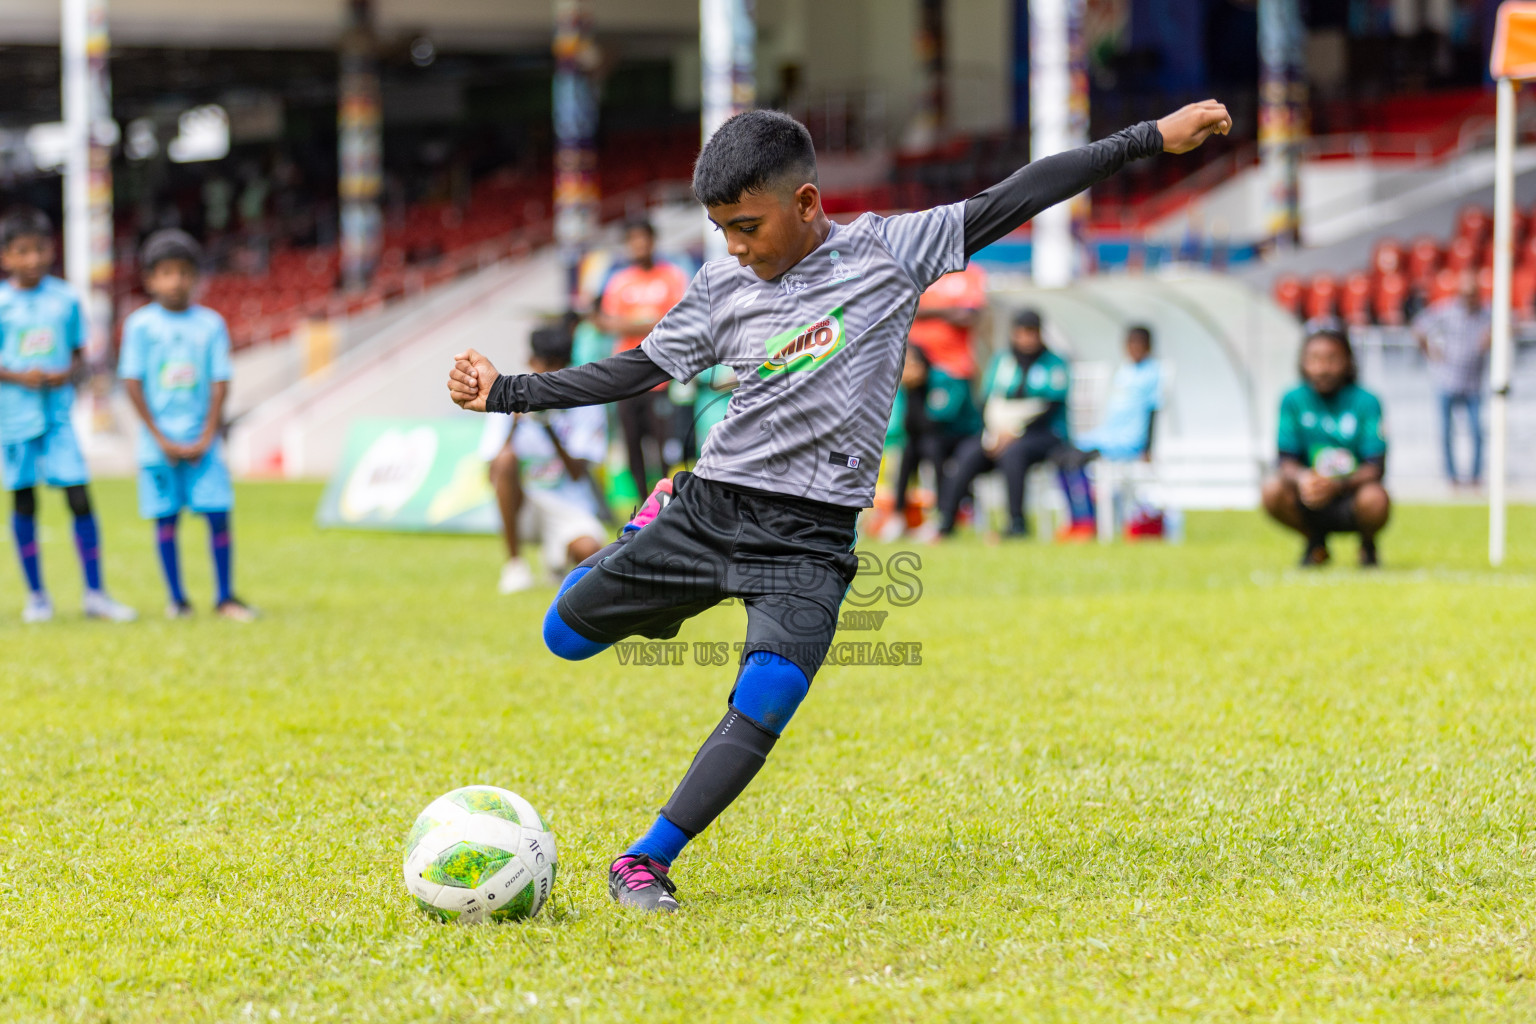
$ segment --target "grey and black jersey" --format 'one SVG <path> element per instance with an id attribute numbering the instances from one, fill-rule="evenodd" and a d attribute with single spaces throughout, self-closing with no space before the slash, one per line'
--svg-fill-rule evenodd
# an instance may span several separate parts
<path id="1" fill-rule="evenodd" d="M 885 430 L 898 383 L 905 342 L 920 294 L 939 276 L 963 268 L 967 258 L 1048 207 L 1108 177 L 1126 163 L 1162 151 L 1163 140 L 1155 122 L 1146 121 L 1086 146 L 1031 163 L 968 201 L 892 218 L 865 214 L 847 226 L 835 226 L 819 247 L 779 278 L 766 282 L 729 259 L 708 263 L 695 277 L 681 302 L 665 316 L 640 347 L 593 363 L 543 374 L 508 374 L 495 380 L 485 403 L 489 412 L 515 412 L 607 402 L 645 393 L 670 377 L 685 381 L 714 364 L 729 364 L 740 381 L 724 420 L 709 433 L 695 471 L 703 479 L 849 507 L 871 505 Z"/>
<path id="2" fill-rule="evenodd" d="M 892 217 L 864 214 L 848 225 L 835 225 L 820 246 L 781 277 L 766 282 L 731 258 L 709 262 L 694 278 L 682 301 L 662 319 L 641 345 L 643 353 L 675 379 L 687 380 L 714 364 L 730 365 L 739 381 L 723 420 L 710 431 L 694 471 L 701 478 L 844 506 L 865 507 L 872 503 L 885 433 L 899 379 L 906 340 L 920 295 L 936 278 L 965 266 L 963 203 Z"/>

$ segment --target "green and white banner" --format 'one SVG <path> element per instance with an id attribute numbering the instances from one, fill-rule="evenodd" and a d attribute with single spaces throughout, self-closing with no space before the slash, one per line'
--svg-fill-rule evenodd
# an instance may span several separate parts
<path id="1" fill-rule="evenodd" d="M 412 419 L 362 418 L 351 423 L 342 461 L 326 490 L 317 513 L 317 523 L 324 527 L 467 533 L 495 533 L 501 528 L 485 464 L 476 453 L 483 425 L 481 417 Z"/>

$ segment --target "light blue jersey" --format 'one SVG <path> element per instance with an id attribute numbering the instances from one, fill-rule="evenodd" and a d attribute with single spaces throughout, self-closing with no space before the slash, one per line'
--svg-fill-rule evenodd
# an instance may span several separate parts
<path id="1" fill-rule="evenodd" d="M 32 290 L 19 289 L 8 281 L 0 284 L 0 365 L 12 372 L 30 371 L 61 372 L 69 370 L 75 351 L 84 346 L 85 326 L 80 304 L 72 289 L 60 279 L 48 275 Z M 0 442 L 11 444 L 38 438 L 53 428 L 68 424 L 74 397 L 73 386 L 33 389 L 10 383 L 0 384 Z"/>
<path id="2" fill-rule="evenodd" d="M 231 379 L 230 342 L 225 322 L 217 312 L 196 304 L 179 313 L 169 311 L 155 302 L 130 314 L 124 326 L 119 372 L 121 379 L 141 381 L 145 400 L 155 425 L 166 438 L 177 443 L 194 443 L 201 435 L 209 410 L 213 383 Z M 142 467 L 165 466 L 167 459 L 146 426 L 142 429 L 139 446 L 139 462 Z"/>
<path id="3" fill-rule="evenodd" d="M 1078 439 L 1079 448 L 1099 450 L 1106 458 L 1124 460 L 1139 457 L 1148 447 L 1151 416 L 1159 408 L 1161 393 L 1161 369 L 1156 359 L 1148 358 L 1140 362 L 1121 363 L 1114 372 L 1103 417 L 1097 427 Z"/>

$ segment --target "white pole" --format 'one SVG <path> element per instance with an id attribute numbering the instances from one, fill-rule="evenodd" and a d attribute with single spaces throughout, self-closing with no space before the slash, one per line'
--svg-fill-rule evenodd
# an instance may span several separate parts
<path id="1" fill-rule="evenodd" d="M 1077 144 L 1072 105 L 1070 16 L 1074 0 L 1031 0 L 1027 7 L 1030 20 L 1030 81 L 1031 161 L 1068 150 Z M 1032 279 L 1041 287 L 1059 287 L 1069 283 L 1074 275 L 1076 248 L 1072 232 L 1072 210 L 1069 203 L 1062 203 L 1040 212 L 1032 221 Z"/>
<path id="2" fill-rule="evenodd" d="M 752 107 L 755 100 L 755 5 L 752 0 L 700 0 L 700 44 L 702 83 L 701 140 L 707 142 L 716 129 L 732 115 Z M 705 260 L 721 259 L 728 255 L 723 234 L 712 227 L 705 217 Z"/>
<path id="3" fill-rule="evenodd" d="M 1492 394 L 1490 413 L 1490 483 L 1489 556 L 1492 566 L 1500 566 L 1504 560 L 1506 535 L 1507 409 L 1511 361 L 1511 273 L 1514 202 L 1513 152 L 1515 143 L 1515 97 L 1513 80 L 1502 77 L 1497 84 L 1494 237 L 1491 382 Z"/>
<path id="4" fill-rule="evenodd" d="M 91 292 L 90 151 L 91 145 L 91 118 L 87 45 L 89 8 L 88 0 L 63 0 L 61 31 L 62 102 L 68 146 L 64 168 L 64 252 L 66 277 L 76 294 L 87 302 Z"/>

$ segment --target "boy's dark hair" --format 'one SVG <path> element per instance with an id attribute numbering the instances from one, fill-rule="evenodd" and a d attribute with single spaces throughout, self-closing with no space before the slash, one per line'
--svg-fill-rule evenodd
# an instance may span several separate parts
<path id="1" fill-rule="evenodd" d="M 0 248 L 11 246 L 13 242 L 25 237 L 40 237 L 51 240 L 53 233 L 53 226 L 50 219 L 42 211 L 32 207 L 23 206 L 12 209 L 0 222 Z"/>
<path id="2" fill-rule="evenodd" d="M 167 260 L 177 259 L 187 261 L 196 269 L 200 268 L 202 257 L 201 247 L 190 235 L 178 229 L 164 229 L 152 233 L 145 241 L 140 250 L 140 272 L 148 273 L 158 264 Z"/>
<path id="3" fill-rule="evenodd" d="M 562 366 L 569 365 L 572 357 L 572 336 L 565 326 L 558 324 L 550 324 L 535 328 L 530 335 L 530 351 L 532 356 L 546 363 L 557 364 Z"/>
<path id="4" fill-rule="evenodd" d="M 653 240 L 657 237 L 654 225 L 647 219 L 643 217 L 635 217 L 626 220 L 622 228 L 626 237 L 630 232 L 643 231 Z"/>
<path id="5" fill-rule="evenodd" d="M 1302 357 L 1308 345 L 1317 340 L 1327 340 L 1339 346 L 1345 354 L 1348 366 L 1344 378 L 1344 386 L 1356 384 L 1358 379 L 1358 369 L 1352 345 L 1345 330 L 1330 328 L 1318 328 L 1309 332 L 1305 339 L 1301 348 Z M 1299 359 L 1298 366 L 1299 375 L 1305 380 L 1306 376 Z"/>
<path id="6" fill-rule="evenodd" d="M 1039 312 L 1032 308 L 1026 308 L 1017 312 L 1013 320 L 1013 326 L 1019 328 L 1032 329 L 1039 331 L 1043 329 L 1043 321 Z"/>
<path id="7" fill-rule="evenodd" d="M 737 203 L 745 194 L 818 183 L 814 144 L 806 127 L 789 115 L 774 110 L 750 110 L 735 115 L 725 121 L 706 143 L 695 162 L 692 185 L 695 198 L 706 207 Z"/>
<path id="8" fill-rule="evenodd" d="M 1127 339 L 1133 336 L 1137 336 L 1141 338 L 1148 351 L 1151 351 L 1153 347 L 1153 341 L 1151 329 L 1144 325 L 1137 324 L 1129 327 L 1127 331 Z"/>

